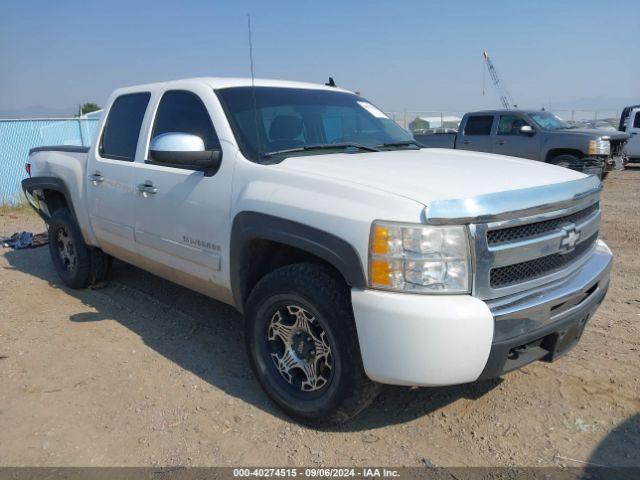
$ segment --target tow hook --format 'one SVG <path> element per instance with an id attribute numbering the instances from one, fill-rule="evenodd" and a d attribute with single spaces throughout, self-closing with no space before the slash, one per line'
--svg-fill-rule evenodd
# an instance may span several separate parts
<path id="1" fill-rule="evenodd" d="M 528 350 L 528 346 L 526 345 L 523 345 L 516 347 L 511 350 L 509 356 L 509 358 L 514 360 L 519 358 L 519 356 L 525 354 Z"/>

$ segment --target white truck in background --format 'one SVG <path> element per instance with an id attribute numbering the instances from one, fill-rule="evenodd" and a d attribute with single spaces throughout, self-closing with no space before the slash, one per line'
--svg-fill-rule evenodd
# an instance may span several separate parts
<path id="1" fill-rule="evenodd" d="M 631 135 L 629 140 L 624 147 L 624 152 L 631 163 L 640 163 L 640 105 L 631 106 L 625 107 L 621 115 L 620 122 L 618 130 L 622 131 Z"/>
<path id="2" fill-rule="evenodd" d="M 22 182 L 27 199 L 48 224 L 51 256 L 56 271 L 69 287 L 82 288 L 107 280 L 113 256 L 235 307 L 246 316 L 246 345 L 252 368 L 267 395 L 294 419 L 312 425 L 336 424 L 353 417 L 373 400 L 381 384 L 432 386 L 459 384 L 494 377 L 536 360 L 553 361 L 574 346 L 608 289 L 612 253 L 599 238 L 601 183 L 596 177 L 540 162 L 483 153 L 441 149 L 424 149 L 374 105 L 351 92 L 330 86 L 267 80 L 199 78 L 118 89 L 110 98 L 93 147 L 41 147 L 29 152 L 30 177 Z"/>

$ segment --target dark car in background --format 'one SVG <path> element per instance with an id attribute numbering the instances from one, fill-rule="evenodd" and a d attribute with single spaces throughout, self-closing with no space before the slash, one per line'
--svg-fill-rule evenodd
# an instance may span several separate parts
<path id="1" fill-rule="evenodd" d="M 608 130 L 580 128 L 571 125 L 553 113 L 545 111 L 523 110 L 493 110 L 469 113 L 465 114 L 456 133 L 414 134 L 415 140 L 428 147 L 449 148 L 477 151 L 519 157 L 550 163 L 604 178 L 609 171 L 623 169 L 627 159 L 622 151 L 630 135 L 626 133 Z"/>

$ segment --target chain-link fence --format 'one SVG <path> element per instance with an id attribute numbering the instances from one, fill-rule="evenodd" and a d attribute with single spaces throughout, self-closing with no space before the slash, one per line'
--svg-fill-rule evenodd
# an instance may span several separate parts
<path id="1" fill-rule="evenodd" d="M 618 121 L 621 113 L 619 110 L 613 109 L 608 110 L 552 110 L 555 114 L 568 121 L 574 121 L 578 122 L 583 121 L 589 122 L 594 121 L 599 121 L 614 120 Z"/>
<path id="2" fill-rule="evenodd" d="M 414 131 L 428 129 L 457 129 L 458 126 L 465 112 L 461 111 L 449 111 L 445 112 L 439 111 L 412 111 L 406 110 L 404 111 L 398 111 L 386 112 L 386 114 L 402 127 Z"/>
<path id="3" fill-rule="evenodd" d="M 77 119 L 36 119 L 0 120 L 0 204 L 17 202 L 21 197 L 20 181 L 26 176 L 25 165 L 28 159 L 28 153 L 31 148 L 48 145 L 90 145 L 98 127 L 99 119 L 75 118 Z"/>

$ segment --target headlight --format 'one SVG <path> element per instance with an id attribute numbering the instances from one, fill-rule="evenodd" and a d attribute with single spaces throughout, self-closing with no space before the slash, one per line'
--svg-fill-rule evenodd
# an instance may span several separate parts
<path id="1" fill-rule="evenodd" d="M 589 149 L 588 153 L 591 155 L 610 155 L 610 140 L 604 140 L 600 139 L 598 140 L 591 140 L 589 144 Z"/>
<path id="2" fill-rule="evenodd" d="M 470 259 L 467 229 L 463 226 L 453 226 L 445 227 L 414 224 L 397 224 L 377 221 L 372 224 L 369 254 L 369 285 L 374 288 L 419 293 L 468 293 L 470 285 Z"/>

